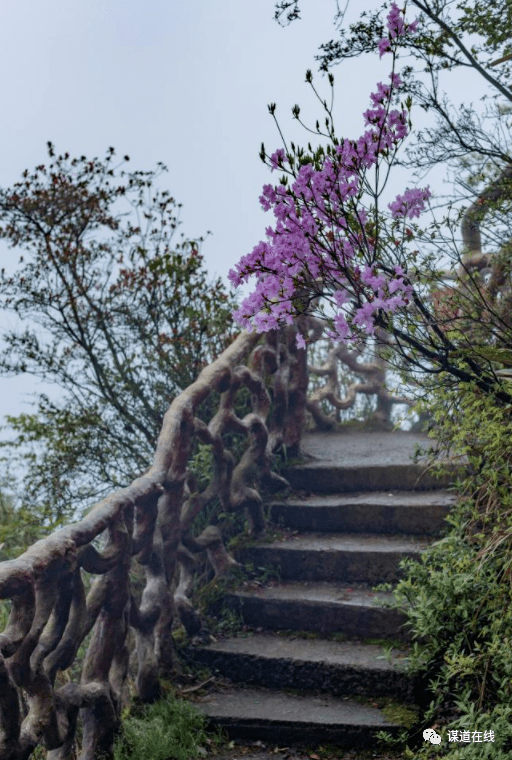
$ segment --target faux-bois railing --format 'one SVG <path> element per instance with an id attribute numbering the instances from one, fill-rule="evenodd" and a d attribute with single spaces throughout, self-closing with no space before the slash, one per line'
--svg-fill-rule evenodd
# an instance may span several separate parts
<path id="1" fill-rule="evenodd" d="M 172 402 L 164 418 L 152 466 L 130 485 L 96 504 L 80 522 L 66 526 L 34 544 L 20 557 L 0 564 L 0 599 L 10 600 L 10 619 L 0 638 L 0 757 L 4 760 L 28 759 L 37 745 L 45 745 L 49 760 L 67 760 L 74 756 L 78 718 L 82 729 L 80 760 L 112 756 L 114 738 L 126 700 L 129 671 L 141 700 L 155 699 L 159 692 L 159 675 L 174 669 L 173 628 L 177 614 L 190 637 L 200 632 L 202 621 L 189 599 L 197 556 L 206 554 L 216 576 L 225 574 L 235 562 L 226 550 L 218 527 L 210 524 L 196 537 L 192 532 L 193 519 L 218 497 L 224 511 L 245 511 L 249 531 L 258 535 L 265 529 L 262 491 L 286 487 L 286 481 L 271 469 L 273 454 L 285 447 L 288 453 L 297 454 L 307 411 L 322 428 L 333 427 L 336 417 L 326 415 L 325 401 L 335 410 L 350 408 L 359 392 L 376 395 L 376 416 L 385 422 L 393 403 L 404 401 L 389 394 L 385 387 L 385 369 L 381 361 L 364 362 L 360 352 L 332 348 L 322 367 L 309 367 L 311 373 L 327 380 L 307 400 L 308 372 L 306 351 L 296 349 L 296 329 L 309 334 L 311 344 L 323 338 L 321 323 L 303 316 L 297 325 L 261 336 L 244 332 Z M 213 474 L 207 487 L 199 492 L 189 466 L 194 437 L 212 451 Z M 213 393 L 220 393 L 217 411 L 207 425 L 195 415 L 202 402 Z M 339 397 L 338 359 L 361 379 L 350 383 L 345 398 Z M 245 436 L 245 449 L 237 461 L 225 443 L 228 432 Z M 235 401 L 244 387 L 250 393 L 252 410 L 241 419 L 235 412 Z M 77 681 L 62 678 L 86 645 L 81 674 Z M 142 568 L 145 578 L 143 591 L 136 594 L 129 574 L 135 563 Z M 131 674 L 133 658 L 138 664 Z"/>

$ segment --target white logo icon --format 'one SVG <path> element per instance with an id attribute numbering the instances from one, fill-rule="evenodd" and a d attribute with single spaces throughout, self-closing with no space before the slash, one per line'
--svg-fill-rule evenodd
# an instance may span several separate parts
<path id="1" fill-rule="evenodd" d="M 437 734 L 435 730 L 431 728 L 428 728 L 423 731 L 423 737 L 425 741 L 429 741 L 433 744 L 441 744 L 441 735 Z"/>

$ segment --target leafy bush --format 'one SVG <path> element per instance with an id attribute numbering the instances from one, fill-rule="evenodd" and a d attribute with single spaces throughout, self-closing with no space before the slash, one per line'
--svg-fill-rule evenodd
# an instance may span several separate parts
<path id="1" fill-rule="evenodd" d="M 7 418 L 12 433 L 0 444 L 6 452 L 4 470 L 24 474 L 22 503 L 46 528 L 55 528 L 60 520 L 69 521 L 112 490 L 130 482 L 149 467 L 165 413 L 172 399 L 191 384 L 202 370 L 228 346 L 238 331 L 230 315 L 237 301 L 219 278 L 210 280 L 200 250 L 202 239 L 190 240 L 178 235 L 180 206 L 168 192 L 155 186 L 165 167 L 159 163 L 155 171 L 120 171 L 128 156 L 116 166 L 114 149 L 109 149 L 105 159 L 70 158 L 68 154 L 56 156 L 52 145 L 48 145 L 50 164 L 38 166 L 10 188 L 0 188 L 0 238 L 21 255 L 13 272 L 0 271 L 0 306 L 16 318 L 16 328 L 3 330 L 4 350 L 0 357 L 0 375 L 31 374 L 55 386 L 51 397 L 38 393 L 33 412 Z M 210 419 L 213 408 L 207 398 L 197 416 Z"/>
<path id="2" fill-rule="evenodd" d="M 34 514 L 30 508 L 23 504 L 16 508 L 14 496 L 0 489 L 0 561 L 14 558 L 23 552 L 30 545 L 45 535 L 46 531 L 42 524 L 43 515 Z"/>
<path id="3" fill-rule="evenodd" d="M 434 400 L 424 404 L 431 412 L 434 426 L 432 431 L 439 443 L 438 450 L 458 460 L 464 455 L 468 472 L 456 486 L 460 498 L 450 514 L 448 534 L 429 548 L 418 562 L 407 560 L 402 564 L 407 573 L 396 589 L 397 600 L 407 610 L 411 627 L 417 640 L 411 661 L 412 667 L 420 677 L 424 695 L 425 725 L 437 724 L 443 737 L 441 745 L 424 747 L 414 757 L 442 756 L 452 760 L 491 757 L 501 760 L 510 757 L 512 746 L 512 432 L 511 409 L 470 385 L 439 391 Z M 462 744 L 448 741 L 448 729 L 473 731 L 494 730 L 495 742 Z"/>

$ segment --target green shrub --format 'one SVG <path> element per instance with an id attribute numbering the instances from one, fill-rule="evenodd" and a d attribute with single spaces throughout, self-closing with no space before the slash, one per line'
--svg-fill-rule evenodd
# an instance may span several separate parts
<path id="1" fill-rule="evenodd" d="M 142 708 L 137 715 L 129 715 L 123 722 L 122 733 L 115 746 L 114 760 L 127 760 L 144 758 L 144 760 L 190 760 L 199 756 L 201 744 L 207 743 L 208 738 L 205 730 L 206 718 L 191 704 L 174 696 L 170 695 L 163 699 Z"/>
<path id="2" fill-rule="evenodd" d="M 417 758 L 438 757 L 469 760 L 491 757 L 501 760 L 512 756 L 512 429 L 511 410 L 471 385 L 440 392 L 422 408 L 430 411 L 434 422 L 433 433 L 439 442 L 438 451 L 458 460 L 464 456 L 468 472 L 455 487 L 459 497 L 450 515 L 448 534 L 429 548 L 418 562 L 407 560 L 401 563 L 406 575 L 395 591 L 398 602 L 407 613 L 416 642 L 410 661 L 412 670 L 419 676 L 419 694 L 424 697 L 424 726 L 437 724 L 442 737 L 441 745 L 423 745 L 411 756 Z M 495 742 L 448 742 L 448 730 L 494 731 Z"/>

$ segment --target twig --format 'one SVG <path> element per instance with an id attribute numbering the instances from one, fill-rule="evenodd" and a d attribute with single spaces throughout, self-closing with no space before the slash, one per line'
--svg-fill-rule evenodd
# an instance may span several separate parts
<path id="1" fill-rule="evenodd" d="M 200 684 L 185 688 L 180 690 L 181 694 L 190 693 L 196 691 L 200 689 L 209 683 L 215 680 L 215 676 L 212 676 Z"/>

